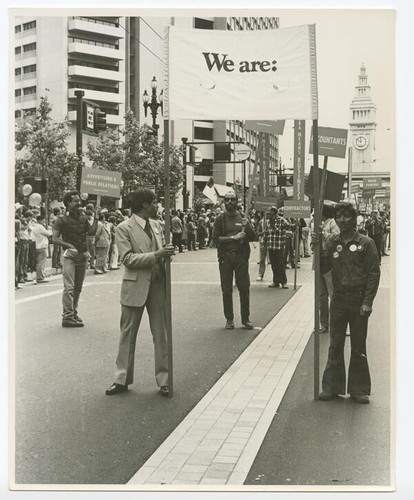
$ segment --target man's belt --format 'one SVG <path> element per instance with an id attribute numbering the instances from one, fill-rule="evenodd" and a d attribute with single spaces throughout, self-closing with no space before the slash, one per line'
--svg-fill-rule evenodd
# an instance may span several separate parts
<path id="1" fill-rule="evenodd" d="M 342 294 L 351 295 L 363 293 L 365 293 L 366 289 L 366 287 L 362 287 L 357 285 L 355 286 L 339 286 L 335 287 L 335 292 Z"/>
<path id="2" fill-rule="evenodd" d="M 241 255 L 242 253 L 242 249 L 229 248 L 225 248 L 224 250 L 223 248 L 223 253 L 226 254 L 237 255 Z"/>

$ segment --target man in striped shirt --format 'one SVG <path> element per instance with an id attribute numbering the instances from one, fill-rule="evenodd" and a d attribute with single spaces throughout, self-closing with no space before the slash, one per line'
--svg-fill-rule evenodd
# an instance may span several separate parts
<path id="1" fill-rule="evenodd" d="M 285 268 L 284 251 L 286 240 L 286 230 L 291 230 L 291 224 L 278 214 L 278 210 L 276 206 L 272 206 L 269 210 L 269 214 L 264 233 L 264 241 L 268 249 L 270 261 L 273 273 L 273 281 L 269 286 L 269 288 L 277 288 L 281 287 L 287 289 L 287 280 Z"/>

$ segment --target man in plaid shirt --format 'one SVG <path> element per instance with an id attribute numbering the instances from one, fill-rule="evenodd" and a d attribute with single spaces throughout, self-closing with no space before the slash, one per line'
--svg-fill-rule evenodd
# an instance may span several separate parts
<path id="1" fill-rule="evenodd" d="M 264 241 L 267 246 L 269 254 L 269 258 L 273 273 L 273 281 L 269 286 L 269 288 L 277 288 L 281 287 L 287 289 L 287 279 L 285 270 L 284 251 L 286 236 L 286 230 L 291 230 L 291 224 L 278 214 L 278 209 L 273 205 L 269 210 L 269 215 L 264 234 Z"/>

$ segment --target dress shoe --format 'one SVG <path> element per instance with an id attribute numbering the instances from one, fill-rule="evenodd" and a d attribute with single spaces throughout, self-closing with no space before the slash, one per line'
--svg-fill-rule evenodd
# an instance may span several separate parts
<path id="1" fill-rule="evenodd" d="M 47 283 L 50 281 L 48 280 L 45 279 L 41 280 L 37 280 L 35 284 Z"/>
<path id="2" fill-rule="evenodd" d="M 289 288 L 286 284 L 282 284 L 282 287 L 280 288 L 284 289 L 288 289 Z"/>
<path id="3" fill-rule="evenodd" d="M 124 385 L 116 383 L 113 383 L 110 388 L 105 391 L 105 394 L 108 395 L 113 395 L 124 392 L 128 391 L 128 385 Z"/>
<path id="4" fill-rule="evenodd" d="M 358 393 L 356 394 L 351 394 L 351 398 L 357 403 L 362 404 L 369 404 L 369 396 L 365 394 Z"/>
<path id="5" fill-rule="evenodd" d="M 75 313 L 74 318 L 75 321 L 83 323 L 83 320 L 76 314 Z"/>
<path id="6" fill-rule="evenodd" d="M 73 318 L 74 319 L 70 318 L 71 319 L 66 319 L 62 320 L 62 327 L 82 327 L 84 326 L 83 322 L 79 321 L 77 321 Z"/>
<path id="7" fill-rule="evenodd" d="M 103 271 L 97 270 L 95 268 L 94 274 L 98 274 L 96 275 L 100 274 L 98 275 L 104 274 Z"/>
<path id="8" fill-rule="evenodd" d="M 263 281 L 263 277 L 262 276 L 258 276 L 256 279 L 256 281 Z"/>
<path id="9" fill-rule="evenodd" d="M 165 397 L 169 396 L 169 389 L 167 385 L 163 385 L 165 386 L 161 386 L 159 391 L 162 396 L 167 396 Z"/>
<path id="10" fill-rule="evenodd" d="M 25 277 L 24 282 L 33 282 L 33 279 L 27 278 L 26 279 Z"/>
<path id="11" fill-rule="evenodd" d="M 252 330 L 254 328 L 252 323 L 249 321 L 243 321 L 242 324 L 244 328 L 245 329 Z"/>
<path id="12" fill-rule="evenodd" d="M 323 334 L 324 333 L 328 333 L 329 331 L 329 327 L 327 326 L 322 326 L 319 331 L 319 333 Z"/>
<path id="13" fill-rule="evenodd" d="M 227 320 L 226 322 L 225 329 L 234 329 L 234 324 L 233 320 Z"/>
<path id="14" fill-rule="evenodd" d="M 279 284 L 274 283 L 270 283 L 272 284 L 268 285 L 269 288 L 279 288 Z"/>
<path id="15" fill-rule="evenodd" d="M 327 401 L 335 399 L 338 395 L 327 391 L 322 391 L 319 395 L 319 400 L 323 401 Z"/>

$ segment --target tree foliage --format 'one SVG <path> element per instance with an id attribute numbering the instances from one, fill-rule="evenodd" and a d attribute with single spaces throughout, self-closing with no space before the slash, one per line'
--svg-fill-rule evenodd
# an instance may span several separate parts
<path id="1" fill-rule="evenodd" d="M 125 126 L 119 132 L 108 129 L 100 134 L 96 142 L 89 141 L 87 147 L 87 156 L 96 168 L 102 168 L 108 170 L 122 172 L 123 190 L 123 197 L 139 186 L 154 185 L 156 193 L 159 198 L 164 198 L 164 154 L 163 143 L 159 144 L 157 140 L 150 132 L 149 128 L 141 125 L 136 119 L 132 111 L 128 110 L 125 117 Z M 183 176 L 181 159 L 182 155 L 181 147 L 170 146 L 169 151 L 170 167 L 169 172 L 171 197 L 175 198 L 182 186 Z"/>
<path id="2" fill-rule="evenodd" d="M 24 176 L 38 176 L 48 180 L 49 199 L 62 199 L 63 192 L 74 187 L 76 182 L 76 168 L 78 161 L 76 154 L 68 153 L 67 146 L 69 135 L 69 125 L 67 120 L 58 123 L 53 121 L 51 115 L 52 107 L 46 97 L 41 97 L 39 106 L 33 116 L 24 118 L 16 125 L 15 141 L 16 153 L 15 176 L 15 186 L 17 196 L 21 191 Z"/>

